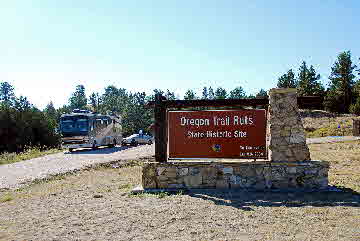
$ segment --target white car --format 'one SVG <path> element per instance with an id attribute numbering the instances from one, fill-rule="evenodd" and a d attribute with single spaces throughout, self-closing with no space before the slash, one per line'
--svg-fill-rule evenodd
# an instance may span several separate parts
<path id="1" fill-rule="evenodd" d="M 134 134 L 130 136 L 123 139 L 122 144 L 123 145 L 130 145 L 147 144 L 152 144 L 154 142 L 154 138 L 152 136 L 144 134 Z"/>

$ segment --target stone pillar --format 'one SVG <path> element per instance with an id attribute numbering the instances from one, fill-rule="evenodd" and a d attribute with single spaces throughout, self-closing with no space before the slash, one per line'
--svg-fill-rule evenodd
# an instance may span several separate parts
<path id="1" fill-rule="evenodd" d="M 305 133 L 298 109 L 297 100 L 297 94 L 296 89 L 284 88 L 280 89 L 270 89 L 269 94 L 268 130 L 267 131 L 269 154 L 269 161 L 301 161 L 310 160 L 310 153 L 306 143 L 306 138 Z"/>

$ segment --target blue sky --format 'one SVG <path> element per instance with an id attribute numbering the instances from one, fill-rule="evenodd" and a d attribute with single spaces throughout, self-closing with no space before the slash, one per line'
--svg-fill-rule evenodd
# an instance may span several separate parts
<path id="1" fill-rule="evenodd" d="M 8 81 L 15 86 L 16 94 L 27 96 L 32 103 L 42 109 L 51 99 L 57 108 L 66 103 L 70 95 L 78 84 L 84 84 L 88 95 L 95 91 L 102 93 L 104 88 L 110 84 L 133 91 L 143 91 L 150 93 L 155 88 L 174 90 L 181 98 L 187 89 L 192 89 L 200 93 L 203 86 L 223 87 L 229 91 L 238 86 L 242 86 L 247 93 L 255 93 L 261 88 L 268 89 L 276 86 L 277 78 L 291 68 L 297 70 L 302 60 L 313 65 L 322 76 L 322 82 L 326 84 L 332 65 L 341 51 L 351 50 L 354 63 L 359 64 L 360 50 L 359 13 L 360 1 L 280 1 L 200 0 L 116 1 L 66 0 L 58 1 L 44 0 L 2 1 L 0 8 L 0 27 L 1 31 L 0 44 L 0 81 Z"/>

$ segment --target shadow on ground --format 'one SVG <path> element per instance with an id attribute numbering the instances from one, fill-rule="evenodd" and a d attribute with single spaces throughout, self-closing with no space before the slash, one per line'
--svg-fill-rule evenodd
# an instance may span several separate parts
<path id="1" fill-rule="evenodd" d="M 278 207 L 282 206 L 289 207 L 302 207 L 306 206 L 319 207 L 332 207 L 336 206 L 355 207 L 360 207 L 360 194 L 350 189 L 342 190 L 338 188 L 338 191 L 296 192 L 291 192 L 255 191 L 214 191 L 210 190 L 203 191 L 199 190 L 193 191 L 188 191 L 187 194 L 192 197 L 210 201 L 217 205 L 229 206 L 241 209 L 247 211 L 253 211 L 252 206 L 261 207 Z"/>
<path id="2" fill-rule="evenodd" d="M 117 152 L 123 151 L 135 147 L 133 146 L 117 146 L 115 147 L 110 147 L 112 148 L 106 147 L 101 147 L 94 150 L 90 149 L 77 149 L 71 152 L 69 151 L 65 152 L 64 154 L 68 155 L 87 154 L 111 154 Z"/>

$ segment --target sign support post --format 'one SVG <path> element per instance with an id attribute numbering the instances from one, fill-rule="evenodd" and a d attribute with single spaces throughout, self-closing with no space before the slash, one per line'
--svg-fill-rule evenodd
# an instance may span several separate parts
<path id="1" fill-rule="evenodd" d="M 162 102 L 165 98 L 160 94 L 156 94 L 155 97 L 155 106 L 154 110 L 155 118 L 155 158 L 157 162 L 167 162 L 167 130 L 166 107 Z"/>

